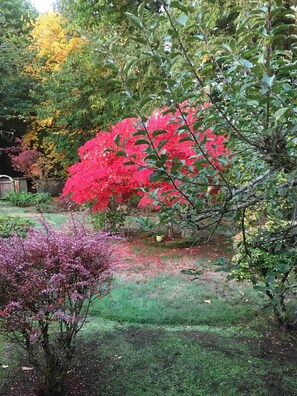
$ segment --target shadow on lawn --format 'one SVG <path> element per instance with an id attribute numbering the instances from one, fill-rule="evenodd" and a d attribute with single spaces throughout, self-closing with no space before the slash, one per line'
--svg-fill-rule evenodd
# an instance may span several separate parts
<path id="1" fill-rule="evenodd" d="M 297 381 L 294 377 L 294 364 L 296 364 L 296 341 L 283 338 L 275 333 L 267 332 L 258 338 L 239 337 L 227 337 L 209 333 L 189 330 L 179 331 L 168 331 L 160 327 L 150 328 L 138 326 L 118 326 L 115 330 L 97 334 L 95 333 L 79 338 L 77 354 L 66 382 L 66 396 L 172 396 L 176 395 L 197 396 L 294 396 L 297 388 Z M 40 376 L 34 371 L 22 372 L 15 370 L 9 376 L 5 384 L 0 390 L 0 396 L 37 396 L 42 382 Z M 20 365 L 25 364 L 25 360 L 21 359 Z"/>

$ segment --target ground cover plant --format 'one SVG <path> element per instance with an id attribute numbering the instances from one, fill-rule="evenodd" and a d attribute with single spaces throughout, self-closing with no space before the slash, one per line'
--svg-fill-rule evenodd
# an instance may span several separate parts
<path id="1" fill-rule="evenodd" d="M 4 200 L 0 200 L 0 211 L 1 215 L 10 216 L 16 216 L 22 219 L 23 222 L 27 220 L 32 221 L 35 227 L 40 227 L 40 219 L 44 218 L 52 225 L 60 226 L 68 222 L 69 217 L 69 213 L 64 206 L 60 209 L 56 210 L 52 210 L 52 206 L 50 207 L 46 205 L 45 210 L 41 210 L 39 206 L 35 207 L 30 206 L 26 207 L 15 206 Z"/>
<path id="2" fill-rule="evenodd" d="M 41 229 L 32 229 L 24 239 L 14 236 L 5 239 L 0 237 L 0 274 L 1 297 L 0 302 L 0 323 L 6 334 L 10 335 L 27 352 L 29 362 L 44 376 L 45 384 L 44 395 L 57 395 L 62 394 L 65 379 L 70 368 L 71 361 L 75 352 L 75 344 L 76 338 L 86 319 L 92 301 L 108 292 L 112 262 L 111 249 L 107 235 L 91 232 L 81 224 L 73 221 L 68 230 L 61 231 L 49 226 L 44 220 Z"/>
<path id="3" fill-rule="evenodd" d="M 32 227 L 34 223 L 30 219 L 19 216 L 11 215 L 0 214 L 0 237 L 2 237 L 6 238 L 11 236 L 14 234 L 16 234 L 22 237 L 25 237 L 30 227 Z"/>

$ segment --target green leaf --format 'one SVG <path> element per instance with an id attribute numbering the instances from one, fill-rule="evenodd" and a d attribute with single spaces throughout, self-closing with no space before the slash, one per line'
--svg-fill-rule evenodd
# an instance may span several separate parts
<path id="1" fill-rule="evenodd" d="M 138 131 L 132 134 L 132 136 L 146 136 L 146 131 L 144 130 L 138 130 Z"/>
<path id="2" fill-rule="evenodd" d="M 275 117 L 277 121 L 285 114 L 288 109 L 288 107 L 284 107 L 286 108 L 280 108 L 280 109 L 276 111 L 275 116 Z"/>
<path id="3" fill-rule="evenodd" d="M 116 64 L 112 62 L 107 62 L 105 65 L 106 67 L 116 72 L 118 72 L 118 68 Z"/>
<path id="4" fill-rule="evenodd" d="M 118 134 L 117 134 L 114 139 L 114 141 L 118 148 L 119 146 L 120 148 L 120 142 L 121 136 Z"/>
<path id="5" fill-rule="evenodd" d="M 146 44 L 148 43 L 147 39 L 141 36 L 136 36 L 132 38 L 133 41 L 138 42 L 142 44 Z"/>
<path id="6" fill-rule="evenodd" d="M 185 14 L 181 14 L 175 21 L 179 24 L 183 26 L 185 26 L 188 20 L 188 16 Z"/>
<path id="7" fill-rule="evenodd" d="M 179 143 L 187 141 L 192 141 L 193 139 L 192 138 L 188 136 L 189 137 L 185 137 L 179 140 Z"/>
<path id="8" fill-rule="evenodd" d="M 253 289 L 258 291 L 264 293 L 268 290 L 265 286 L 258 285 L 254 285 L 256 286 L 253 286 Z"/>
<path id="9" fill-rule="evenodd" d="M 145 54 L 149 55 L 155 63 L 159 66 L 162 64 L 162 59 L 160 55 L 156 54 L 151 51 L 146 51 Z"/>
<path id="10" fill-rule="evenodd" d="M 204 40 L 204 36 L 201 34 L 199 35 L 194 35 L 193 37 L 198 40 L 203 41 Z"/>
<path id="11" fill-rule="evenodd" d="M 274 79 L 275 79 L 275 75 L 271 76 L 269 76 L 266 74 L 265 74 L 262 79 L 263 84 L 267 87 L 270 88 L 272 87 Z"/>
<path id="12" fill-rule="evenodd" d="M 149 181 L 151 182 L 155 182 L 163 179 L 164 178 L 164 174 L 163 176 L 160 172 L 156 171 L 158 172 L 155 172 L 150 175 L 149 176 Z"/>
<path id="13" fill-rule="evenodd" d="M 228 43 L 226 43 L 222 44 L 222 48 L 223 47 L 228 50 L 228 51 L 232 53 L 236 51 L 236 43 L 234 39 L 233 39 Z"/>
<path id="14" fill-rule="evenodd" d="M 143 98 L 139 103 L 139 109 L 141 109 L 148 103 L 154 99 L 153 97 L 145 97 L 147 98 Z"/>
<path id="15" fill-rule="evenodd" d="M 252 63 L 249 61 L 245 59 L 244 60 L 243 58 L 242 63 L 246 68 L 250 69 L 254 66 L 253 63 Z"/>
<path id="16" fill-rule="evenodd" d="M 167 140 L 162 140 L 159 144 L 157 148 L 158 150 L 162 150 L 160 149 L 169 141 Z"/>
<path id="17" fill-rule="evenodd" d="M 183 12 L 187 14 L 188 10 L 186 6 L 184 4 L 177 0 L 173 0 L 170 4 L 171 7 L 174 8 L 178 9 Z"/>
<path id="18" fill-rule="evenodd" d="M 117 157 L 126 157 L 127 155 L 125 151 L 118 151 L 116 154 Z"/>
<path id="19" fill-rule="evenodd" d="M 126 82 L 126 86 L 129 88 L 131 88 L 131 86 L 138 80 L 134 77 L 129 77 L 131 78 L 128 78 Z"/>
<path id="20" fill-rule="evenodd" d="M 144 14 L 145 8 L 145 4 L 143 3 L 141 3 L 138 8 L 137 11 L 138 15 L 142 18 Z"/>
<path id="21" fill-rule="evenodd" d="M 118 50 L 118 46 L 116 42 L 112 42 L 109 47 L 109 50 L 111 54 L 116 54 Z"/>
<path id="22" fill-rule="evenodd" d="M 125 13 L 129 20 L 132 25 L 138 29 L 143 29 L 143 25 L 140 19 L 134 15 L 128 12 Z"/>
<path id="23" fill-rule="evenodd" d="M 160 129 L 162 130 L 157 130 L 153 131 L 152 136 L 155 137 L 162 134 L 167 133 L 167 132 L 168 131 L 164 130 Z"/>
<path id="24" fill-rule="evenodd" d="M 126 64 L 123 70 L 123 73 L 126 75 L 128 75 L 128 73 L 131 68 L 135 62 L 135 60 L 133 59 L 131 60 L 129 60 Z"/>
<path id="25" fill-rule="evenodd" d="M 144 144 L 149 145 L 150 143 L 150 142 L 144 139 L 139 139 L 134 143 L 135 147 L 137 145 L 142 145 Z"/>
<path id="26" fill-rule="evenodd" d="M 127 161 L 122 165 L 125 166 L 134 165 L 136 164 L 132 161 Z"/>
<path id="27" fill-rule="evenodd" d="M 180 272 L 181 274 L 186 275 L 194 276 L 193 280 L 195 280 L 199 278 L 199 276 L 203 274 L 205 272 L 202 270 L 200 270 L 196 268 L 194 268 L 192 269 L 181 270 Z"/>

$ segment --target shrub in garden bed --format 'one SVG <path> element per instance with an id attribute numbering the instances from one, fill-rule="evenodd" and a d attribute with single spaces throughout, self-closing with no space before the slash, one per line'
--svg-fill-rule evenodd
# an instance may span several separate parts
<path id="1" fill-rule="evenodd" d="M 56 230 L 44 222 L 42 230 L 34 229 L 29 232 L 25 240 L 15 236 L 0 241 L 0 323 L 7 333 L 15 339 L 27 351 L 29 362 L 33 365 L 45 376 L 45 395 L 58 395 L 62 393 L 64 381 L 69 369 L 72 358 L 75 352 L 75 339 L 86 319 L 91 304 L 93 300 L 108 293 L 113 259 L 108 236 L 88 230 L 81 224 L 73 223 L 67 231 Z"/>
<path id="2" fill-rule="evenodd" d="M 46 205 L 50 203 L 51 201 L 51 196 L 47 193 L 39 193 L 19 192 L 10 192 L 5 195 L 5 200 L 15 206 L 24 207 L 39 205 Z"/>

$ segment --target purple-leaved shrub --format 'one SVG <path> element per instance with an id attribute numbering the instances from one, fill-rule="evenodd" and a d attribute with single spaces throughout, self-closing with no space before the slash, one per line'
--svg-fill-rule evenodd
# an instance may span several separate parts
<path id="1" fill-rule="evenodd" d="M 58 230 L 43 222 L 43 228 L 31 230 L 25 240 L 15 236 L 5 239 L 0 237 L 0 323 L 7 333 L 18 341 L 21 346 L 27 351 L 30 363 L 43 373 L 45 380 L 45 395 L 57 395 L 62 393 L 63 385 L 75 351 L 75 340 L 78 333 L 85 322 L 91 304 L 93 300 L 106 294 L 109 290 L 113 260 L 110 236 L 90 230 L 74 221 L 68 230 Z"/>

